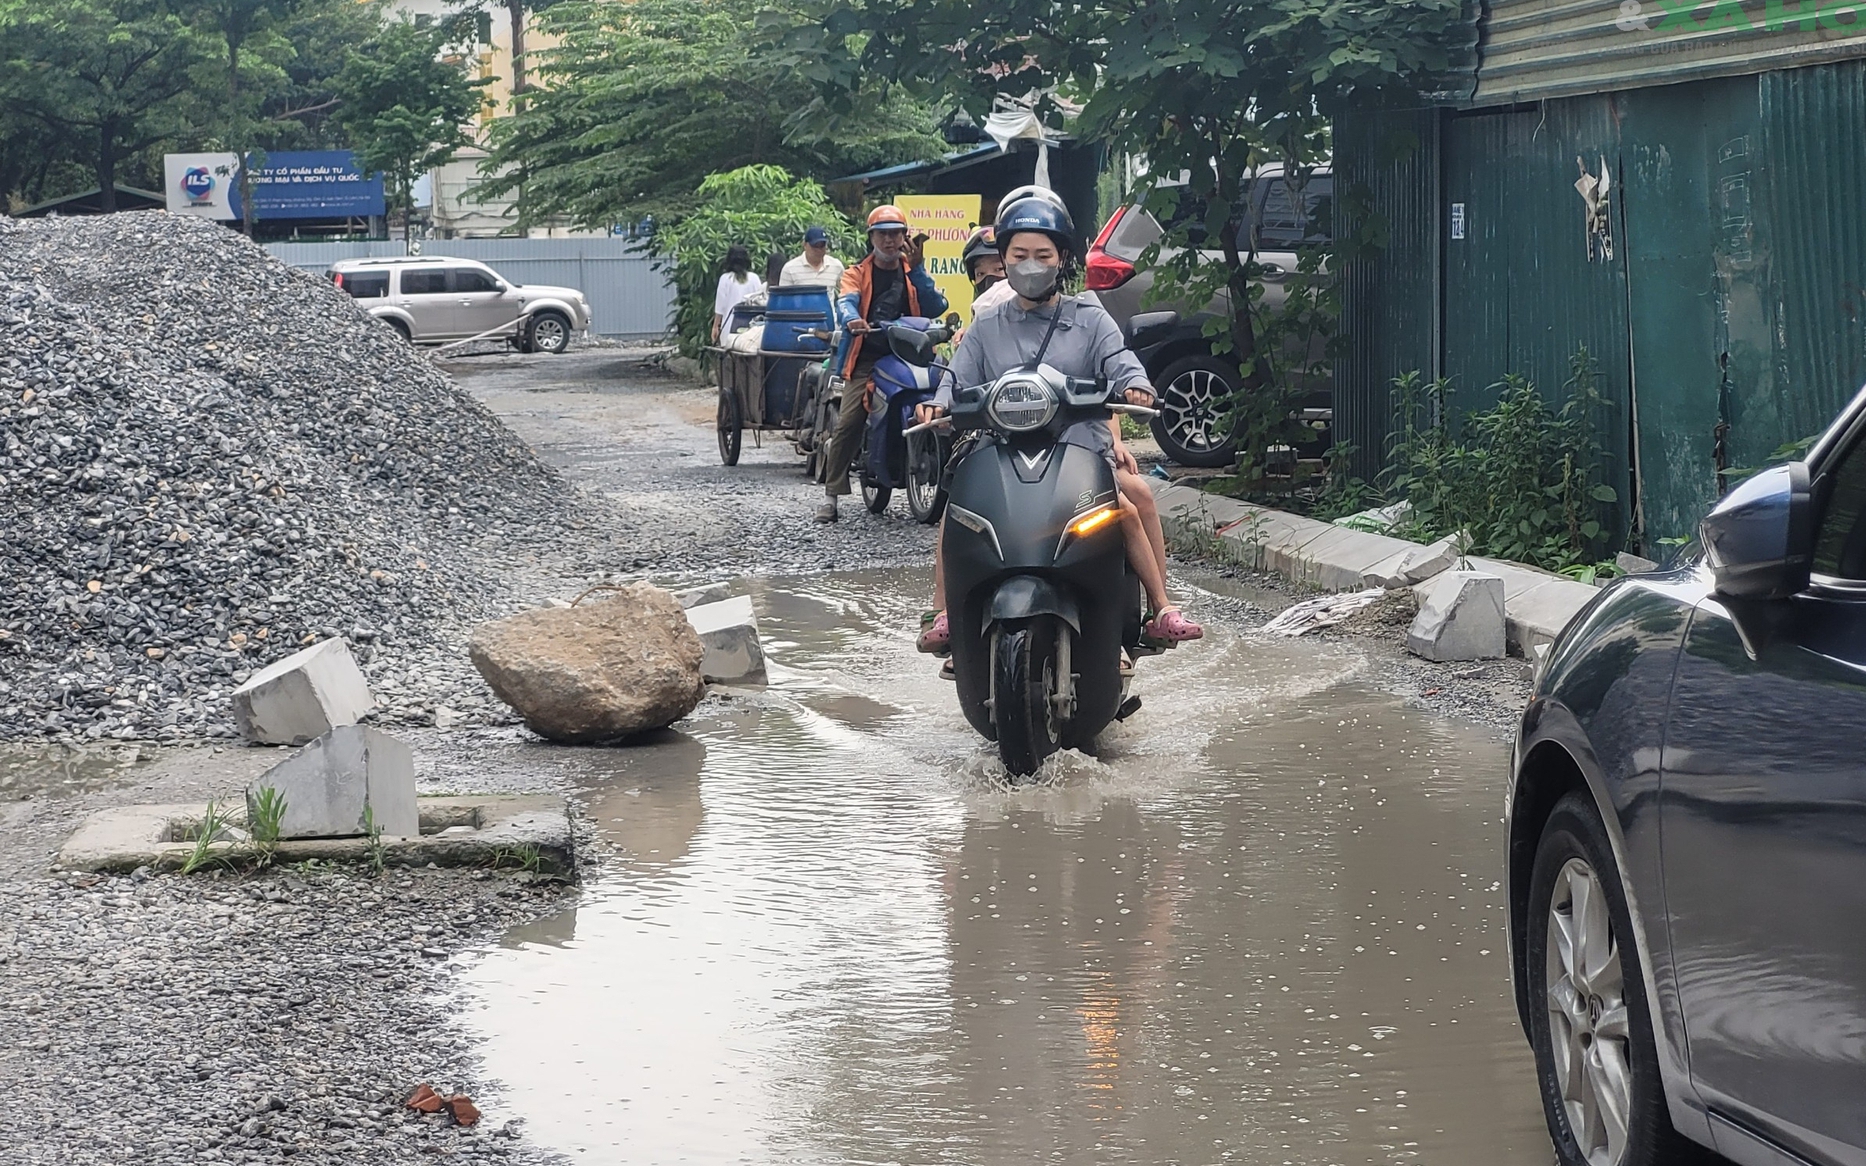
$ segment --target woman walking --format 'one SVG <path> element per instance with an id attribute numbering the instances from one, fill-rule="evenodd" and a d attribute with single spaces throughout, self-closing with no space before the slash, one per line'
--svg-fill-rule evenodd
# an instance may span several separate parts
<path id="1" fill-rule="evenodd" d="M 750 271 L 751 260 L 748 248 L 734 244 L 728 250 L 725 260 L 725 269 L 717 285 L 712 333 L 712 343 L 719 343 L 723 328 L 730 319 L 733 309 L 742 301 L 765 290 L 764 281 Z"/>

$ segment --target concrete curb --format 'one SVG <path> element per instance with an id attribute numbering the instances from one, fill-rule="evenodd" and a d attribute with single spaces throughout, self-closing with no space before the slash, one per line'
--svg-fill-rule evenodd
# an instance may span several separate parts
<path id="1" fill-rule="evenodd" d="M 1326 591 L 1359 591 L 1368 586 L 1367 579 L 1422 547 L 1412 541 L 1355 531 L 1328 523 L 1238 501 L 1158 479 L 1149 479 L 1169 540 L 1178 549 L 1211 555 L 1250 569 L 1275 573 L 1293 582 Z M 1597 588 L 1529 566 L 1481 557 L 1466 558 L 1471 569 L 1496 575 L 1504 581 L 1508 642 L 1512 652 L 1532 659 L 1538 647 L 1553 642 L 1575 615 L 1600 593 Z M 1424 603 L 1444 576 L 1426 579 L 1412 588 Z"/>
<path id="2" fill-rule="evenodd" d="M 480 796 L 419 799 L 421 836 L 409 838 L 381 837 L 384 863 L 399 866 L 479 867 L 497 865 L 530 867 L 534 851 L 539 872 L 568 875 L 574 871 L 573 833 L 566 801 L 554 796 Z M 201 804 L 121 806 L 89 816 L 59 852 L 58 867 L 71 870 L 128 873 L 145 866 L 155 870 L 179 870 L 194 847 L 186 834 L 199 830 L 207 809 Z M 286 841 L 278 844 L 273 861 L 283 863 L 316 860 L 361 864 L 369 860 L 372 843 L 367 837 Z M 240 842 L 215 852 L 235 860 L 251 856 L 250 848 Z"/>

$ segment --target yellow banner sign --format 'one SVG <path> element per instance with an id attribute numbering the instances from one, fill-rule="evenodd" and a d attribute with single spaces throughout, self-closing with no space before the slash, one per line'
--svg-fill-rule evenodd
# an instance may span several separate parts
<path id="1" fill-rule="evenodd" d="M 949 302 L 949 310 L 960 314 L 963 319 L 970 319 L 974 291 L 964 271 L 962 257 L 966 241 L 979 222 L 982 202 L 980 195 L 902 195 L 893 200 L 907 218 L 911 235 L 927 234 L 923 255 L 926 269 Z"/>

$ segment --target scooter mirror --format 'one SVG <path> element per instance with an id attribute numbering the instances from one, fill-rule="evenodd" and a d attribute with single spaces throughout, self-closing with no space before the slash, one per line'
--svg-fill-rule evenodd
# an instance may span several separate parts
<path id="1" fill-rule="evenodd" d="M 1130 321 L 1129 347 L 1136 350 L 1152 347 L 1169 339 L 1178 326 L 1180 317 L 1176 311 L 1163 311 L 1136 315 Z"/>
<path id="2" fill-rule="evenodd" d="M 888 337 L 891 352 L 898 358 L 911 365 L 928 368 L 933 362 L 936 354 L 936 339 L 925 331 L 900 325 L 896 325 L 889 328 Z"/>

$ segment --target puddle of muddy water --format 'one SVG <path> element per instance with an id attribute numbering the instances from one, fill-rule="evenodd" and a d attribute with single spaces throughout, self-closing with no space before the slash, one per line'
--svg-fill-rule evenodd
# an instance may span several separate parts
<path id="1" fill-rule="evenodd" d="M 820 578 L 759 592 L 757 603 L 780 683 L 650 750 L 590 754 L 591 816 L 626 859 L 571 912 L 513 935 L 473 971 L 489 1071 L 537 1141 L 592 1162 L 990 1163 L 1474 1163 L 1521 1166 L 1550 1160 L 1530 1065 L 1508 995 L 1495 850 L 1504 746 L 1355 684 L 1363 662 L 1349 647 L 1224 636 L 1143 666 L 1139 690 L 1152 706 L 1106 742 L 1101 759 L 1059 758 L 1040 787 L 1010 790 L 910 637 L 923 580 L 908 573 Z"/>
<path id="2" fill-rule="evenodd" d="M 138 745 L 124 745 L 76 747 L 57 745 L 20 745 L 0 744 L 0 802 L 36 797 L 66 795 L 104 788 L 117 782 L 145 756 Z"/>

